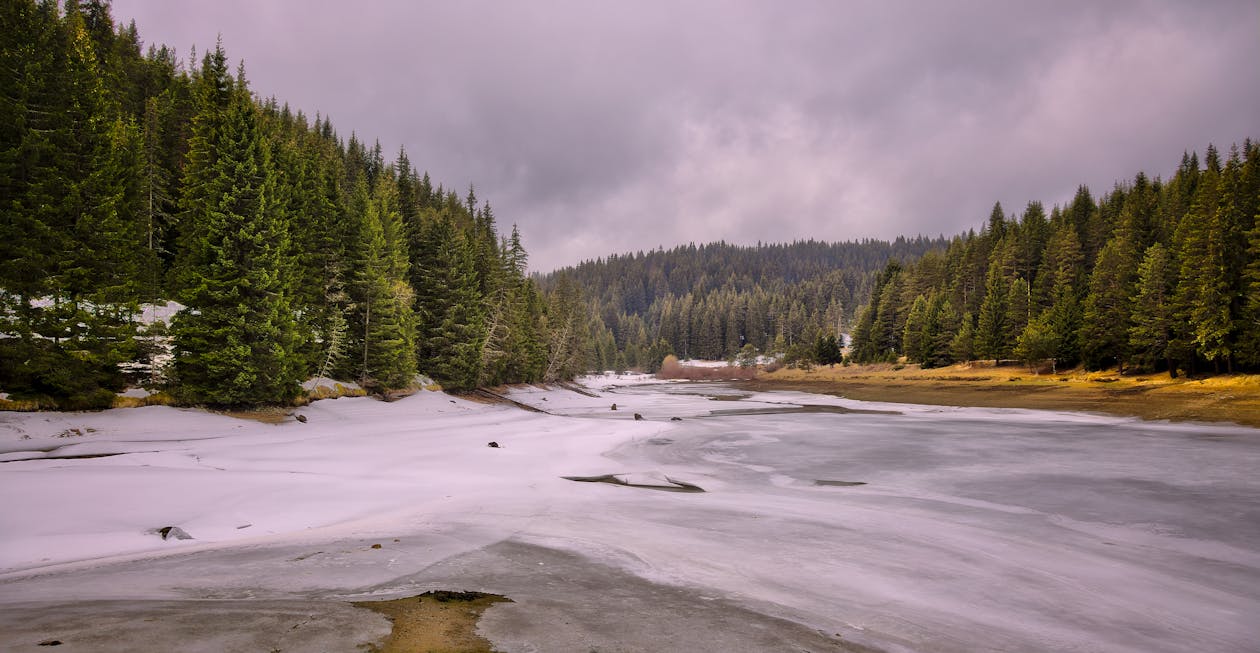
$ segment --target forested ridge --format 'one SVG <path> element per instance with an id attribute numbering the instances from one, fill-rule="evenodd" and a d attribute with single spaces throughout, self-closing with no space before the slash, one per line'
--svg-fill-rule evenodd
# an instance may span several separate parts
<path id="1" fill-rule="evenodd" d="M 611 256 L 559 271 L 541 280 L 572 279 L 584 287 L 599 328 L 592 342 L 592 361 L 604 367 L 655 369 L 665 354 L 708 359 L 746 359 L 756 353 L 782 355 L 787 363 L 839 363 L 843 333 L 852 337 L 847 361 L 864 363 L 906 360 L 929 367 L 979 359 L 1020 360 L 1059 367 L 1204 373 L 1260 369 L 1260 145 L 1247 140 L 1224 155 L 1210 144 L 1203 157 L 1187 152 L 1168 181 L 1141 173 L 1098 197 L 1082 184 L 1071 202 L 1048 210 L 1037 200 L 1011 215 L 997 203 L 982 228 L 950 238 L 825 243 L 813 241 L 746 247 L 720 243 Z"/>
<path id="2" fill-rule="evenodd" d="M 841 325 L 848 325 L 859 304 L 865 301 L 876 273 L 890 260 L 910 261 L 947 243 L 943 238 L 899 238 L 893 241 L 870 240 L 830 243 L 811 240 L 791 243 L 742 246 L 720 242 L 610 256 L 563 269 L 541 279 L 545 287 L 562 278 L 574 282 L 583 288 L 596 324 L 590 357 L 598 369 L 637 367 L 652 370 L 670 353 L 686 358 L 730 359 L 748 346 L 760 352 L 782 352 L 806 342 L 811 347 L 820 333 L 835 333 Z"/>
<path id="3" fill-rule="evenodd" d="M 1176 172 L 1166 181 L 1140 173 L 1097 198 L 1083 185 L 1067 206 L 1054 206 L 1048 214 L 1039 202 L 1030 202 L 1020 214 L 1008 214 L 997 204 L 983 230 L 956 237 L 942 250 L 930 252 L 913 264 L 890 263 L 878 278 L 853 330 L 852 360 L 862 362 L 907 359 L 930 367 L 974 359 L 1015 359 L 1064 367 L 1080 364 L 1091 370 L 1110 368 L 1193 373 L 1260 370 L 1260 156 L 1260 144 L 1247 140 L 1224 155 L 1209 144 L 1201 161 L 1197 153 L 1184 153 Z"/>
<path id="4" fill-rule="evenodd" d="M 109 406 L 116 392 L 133 383 L 164 389 L 180 403 L 223 406 L 290 402 L 299 395 L 301 381 L 316 374 L 351 380 L 380 391 L 410 386 L 421 371 L 449 388 L 566 378 L 584 369 L 589 320 L 575 286 L 559 284 L 545 296 L 525 273 L 527 256 L 516 230 L 501 237 L 489 202 L 441 187 L 413 166 L 404 150 L 387 160 L 379 145 L 340 136 L 327 117 L 310 117 L 250 91 L 243 66 L 233 72 L 222 44 L 184 63 L 166 46 L 143 48 L 136 25 L 115 26 L 108 0 L 4 0 L 0 14 L 0 289 L 0 392 L 44 406 L 79 408 Z M 183 306 L 169 325 L 142 318 L 169 299 Z"/>

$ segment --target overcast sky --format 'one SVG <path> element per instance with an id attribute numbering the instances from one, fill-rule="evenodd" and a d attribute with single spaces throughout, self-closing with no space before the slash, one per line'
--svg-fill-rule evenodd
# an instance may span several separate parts
<path id="1" fill-rule="evenodd" d="M 308 113 L 329 115 L 341 136 L 380 141 L 390 159 L 403 146 L 414 164 L 462 196 L 470 182 L 493 206 L 503 232 L 518 222 L 535 272 L 613 253 L 719 240 L 741 243 L 955 234 L 983 224 L 994 201 L 1015 212 L 1033 200 L 1062 205 L 1082 182 L 1099 194 L 1140 170 L 1167 178 L 1183 152 L 1260 137 L 1260 3 L 1254 0 L 1045 2 L 977 1 L 652 1 L 114 0 L 115 20 L 135 19 L 144 42 L 203 52 L 220 35 L 232 61 L 244 59 L 253 90 Z"/>

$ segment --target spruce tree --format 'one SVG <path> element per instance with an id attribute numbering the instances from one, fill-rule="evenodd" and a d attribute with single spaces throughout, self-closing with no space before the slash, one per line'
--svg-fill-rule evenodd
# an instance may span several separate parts
<path id="1" fill-rule="evenodd" d="M 962 317 L 956 334 L 949 343 L 949 351 L 953 360 L 965 362 L 972 360 L 976 357 L 975 350 L 975 321 L 971 313 L 965 313 Z"/>
<path id="2" fill-rule="evenodd" d="M 1132 299 L 1133 323 L 1129 330 L 1129 336 L 1134 358 L 1137 363 L 1150 369 L 1162 363 L 1173 378 L 1177 375 L 1171 348 L 1174 335 L 1173 295 L 1176 282 L 1176 268 L 1167 249 L 1159 242 L 1147 249 L 1138 270 L 1138 278 L 1135 295 Z"/>
<path id="3" fill-rule="evenodd" d="M 408 281 L 409 267 L 397 204 L 396 187 L 387 170 L 379 174 L 370 198 L 366 201 L 352 255 L 352 280 L 348 287 L 357 332 L 350 340 L 348 356 L 360 384 L 371 390 L 407 388 L 416 374 L 416 324 L 412 308 L 414 293 Z M 355 194 L 366 194 L 366 178 L 359 178 Z"/>
<path id="4" fill-rule="evenodd" d="M 244 89 L 244 78 L 233 83 L 227 75 L 221 47 L 208 57 L 202 72 L 211 76 L 204 88 L 203 111 L 196 122 L 182 208 L 184 257 L 177 272 L 181 287 L 179 298 L 185 307 L 174 320 L 174 393 L 185 403 L 213 405 L 245 405 L 287 403 L 297 396 L 303 368 L 296 354 L 297 332 L 291 305 L 288 227 L 273 208 L 275 179 L 256 108 Z"/>
<path id="5" fill-rule="evenodd" d="M 986 283 L 985 294 L 977 321 L 974 342 L 974 355 L 978 358 L 999 360 L 1009 355 L 1007 344 L 1007 326 L 1009 285 L 1006 281 L 999 266 L 991 266 Z"/>
<path id="6" fill-rule="evenodd" d="M 415 303 L 418 322 L 417 361 L 420 371 L 429 375 L 444 386 L 453 389 L 466 389 L 476 387 L 480 373 L 481 340 L 485 337 L 484 314 L 470 244 L 447 213 L 421 220 L 420 228 L 413 238 L 411 278 L 416 295 Z"/>
<path id="7" fill-rule="evenodd" d="M 1108 241 L 1099 254 L 1090 278 L 1082 315 L 1082 325 L 1079 334 L 1083 360 L 1087 369 L 1096 370 L 1117 365 L 1122 372 L 1129 355 L 1129 331 L 1130 323 L 1129 300 L 1133 293 L 1133 278 L 1135 271 L 1131 243 L 1120 237 Z"/>

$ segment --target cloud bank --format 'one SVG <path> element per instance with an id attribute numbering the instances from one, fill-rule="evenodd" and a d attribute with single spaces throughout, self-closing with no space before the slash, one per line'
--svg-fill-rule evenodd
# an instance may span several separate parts
<path id="1" fill-rule="evenodd" d="M 135 19 L 145 41 L 204 51 L 220 33 L 230 58 L 244 59 L 253 89 L 309 113 L 330 115 L 341 134 L 380 140 L 387 152 L 405 147 L 414 163 L 460 194 L 473 182 L 503 223 L 518 222 L 535 270 L 542 271 L 611 253 L 721 239 L 738 242 L 953 234 L 982 224 L 995 200 L 1014 212 L 1031 200 L 1065 203 L 1082 182 L 1100 193 L 1142 169 L 1153 175 L 1171 174 L 1182 151 L 1260 136 L 1260 80 L 1250 68 L 1260 59 L 1260 5 L 1246 0 L 1199 3 L 1141 1 L 1032 3 L 984 2 L 587 2 L 383 2 L 115 0 L 116 21 Z"/>

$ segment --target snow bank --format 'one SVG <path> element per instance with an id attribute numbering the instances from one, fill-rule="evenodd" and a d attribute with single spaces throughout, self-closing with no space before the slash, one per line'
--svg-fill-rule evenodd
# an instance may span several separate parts
<path id="1" fill-rule="evenodd" d="M 400 511 L 441 520 L 442 516 L 481 512 L 499 501 L 546 501 L 550 495 L 579 492 L 561 475 L 610 471 L 599 454 L 626 440 L 661 428 L 633 422 L 603 424 L 595 431 L 588 422 L 527 413 L 506 406 L 488 406 L 426 391 L 390 404 L 362 397 L 318 402 L 297 411 L 308 420 L 272 425 L 194 410 L 158 406 L 91 413 L 0 413 L 0 453 L 0 495 L 23 498 L 0 507 L 0 573 L 78 560 L 320 531 L 324 538 L 355 532 L 352 524 Z M 196 539 L 167 542 L 147 531 L 177 525 Z M 486 447 L 493 439 L 501 448 Z"/>

